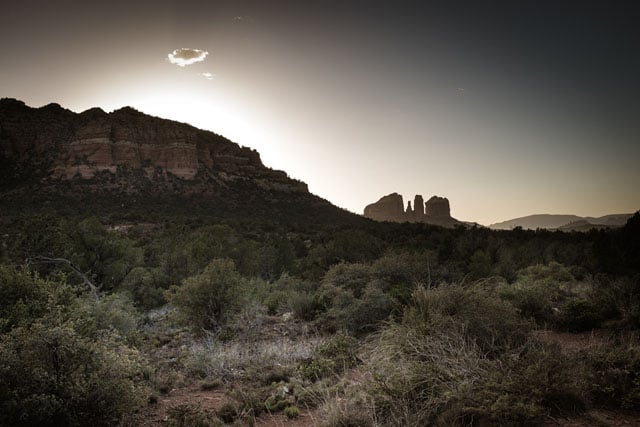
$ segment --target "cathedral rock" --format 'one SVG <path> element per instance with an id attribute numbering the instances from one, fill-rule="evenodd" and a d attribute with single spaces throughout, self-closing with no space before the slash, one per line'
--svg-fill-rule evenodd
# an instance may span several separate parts
<path id="1" fill-rule="evenodd" d="M 365 207 L 364 212 L 364 217 L 378 221 L 407 222 L 419 222 L 449 227 L 461 224 L 461 222 L 450 216 L 450 206 L 447 198 L 435 196 L 431 197 L 428 201 L 424 202 L 423 198 L 420 194 L 415 196 L 412 207 L 411 201 L 408 201 L 406 211 L 404 208 L 403 196 L 397 193 L 393 193 L 383 197 L 376 202 Z"/>

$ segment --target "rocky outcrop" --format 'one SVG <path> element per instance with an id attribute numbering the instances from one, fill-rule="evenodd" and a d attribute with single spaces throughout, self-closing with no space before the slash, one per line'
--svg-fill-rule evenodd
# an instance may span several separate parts
<path id="1" fill-rule="evenodd" d="M 98 180 L 102 186 L 107 185 L 126 186 L 128 191 L 140 186 L 145 178 L 163 188 L 175 180 L 192 182 L 191 191 L 206 192 L 215 187 L 238 181 L 249 181 L 264 190 L 284 192 L 309 192 L 305 183 L 289 178 L 284 172 L 272 170 L 263 165 L 256 151 L 236 144 L 214 133 L 200 130 L 186 124 L 149 116 L 127 107 L 108 114 L 97 107 L 76 115 L 55 103 L 39 108 L 30 108 L 20 101 L 3 98 L 0 102 L 0 162 L 4 167 L 3 181 L 28 177 L 46 181 Z"/>
<path id="2" fill-rule="evenodd" d="M 364 216 L 368 218 L 376 219 L 380 221 L 396 221 L 404 216 L 403 199 L 399 193 L 393 193 L 383 197 L 375 203 L 365 207 L 364 212 Z"/>
<path id="3" fill-rule="evenodd" d="M 436 218 L 451 218 L 450 213 L 450 207 L 449 200 L 443 197 L 433 196 L 426 202 L 424 208 L 425 208 L 424 213 L 427 217 Z"/>
<path id="4" fill-rule="evenodd" d="M 393 193 L 383 197 L 375 203 L 366 206 L 364 212 L 365 217 L 378 221 L 407 222 L 416 222 L 427 223 L 447 227 L 451 227 L 463 224 L 450 216 L 450 207 L 448 199 L 443 197 L 433 196 L 425 203 L 422 195 L 416 195 L 414 199 L 413 208 L 410 201 L 408 201 L 406 210 L 402 210 L 404 205 L 402 196 L 397 193 Z"/>

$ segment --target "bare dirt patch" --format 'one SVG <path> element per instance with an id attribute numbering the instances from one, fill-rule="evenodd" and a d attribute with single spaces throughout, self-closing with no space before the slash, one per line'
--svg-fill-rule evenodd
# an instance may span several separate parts
<path id="1" fill-rule="evenodd" d="M 199 406 L 204 411 L 212 415 L 225 404 L 235 401 L 229 397 L 224 389 L 208 390 L 201 390 L 196 384 L 186 387 L 173 389 L 167 394 L 159 397 L 157 403 L 151 403 L 145 408 L 139 425 L 143 427 L 153 427 L 165 425 L 169 417 L 168 410 L 173 407 L 186 404 Z M 282 412 L 270 414 L 266 413 L 255 419 L 245 420 L 244 425 L 257 425 L 267 427 L 309 427 L 318 425 L 317 412 L 301 409 L 300 417 L 293 419 L 288 419 Z"/>
<path id="2" fill-rule="evenodd" d="M 604 344 L 611 338 L 610 332 L 606 330 L 594 330 L 589 332 L 577 333 L 560 332 L 549 330 L 539 330 L 532 333 L 533 337 L 539 341 L 548 344 L 556 344 L 561 348 L 563 352 L 576 352 L 591 347 Z"/>

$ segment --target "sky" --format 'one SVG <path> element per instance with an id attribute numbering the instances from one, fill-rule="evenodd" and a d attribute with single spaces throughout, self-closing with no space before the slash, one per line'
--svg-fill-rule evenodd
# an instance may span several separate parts
<path id="1" fill-rule="evenodd" d="M 151 1 L 23 0 L 4 5 L 0 20 L 0 97 L 14 97 L 36 107 L 55 102 L 77 113 L 95 106 L 111 111 L 127 105 L 152 115 L 182 121 L 223 135 L 241 145 L 259 150 L 264 163 L 308 184 L 311 192 L 355 213 L 389 193 L 400 192 L 407 202 L 417 194 L 448 197 L 454 218 L 485 224 L 541 212 L 594 216 L 640 210 L 640 9 L 630 0 L 407 1 L 215 0 Z"/>

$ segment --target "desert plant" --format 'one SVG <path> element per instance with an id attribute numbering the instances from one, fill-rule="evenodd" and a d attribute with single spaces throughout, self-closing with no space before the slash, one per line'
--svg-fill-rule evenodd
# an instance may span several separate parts
<path id="1" fill-rule="evenodd" d="M 442 285 L 436 288 L 428 288 L 419 287 L 414 291 L 412 304 L 406 310 L 404 316 L 404 323 L 415 323 L 429 329 L 433 326 L 438 328 L 442 321 L 450 320 L 464 327 L 465 336 L 475 342 L 483 353 L 491 357 L 498 357 L 510 349 L 522 345 L 527 339 L 527 335 L 532 325 L 526 320 L 521 318 L 514 307 L 496 296 L 490 287 L 453 285 Z"/>
<path id="2" fill-rule="evenodd" d="M 560 328 L 572 332 L 579 332 L 591 330 L 598 327 L 604 318 L 600 307 L 597 307 L 593 301 L 582 298 L 570 298 L 562 307 L 560 318 L 556 323 Z"/>
<path id="3" fill-rule="evenodd" d="M 0 344 L 0 381 L 4 385 L 0 390 L 0 399 L 3 409 L 0 414 L 0 425 L 87 425 L 104 426 L 116 424 L 120 419 L 141 406 L 145 398 L 143 390 L 132 380 L 139 370 L 140 359 L 138 353 L 119 344 L 115 338 L 107 334 L 95 342 L 77 333 L 72 322 L 60 322 L 50 318 L 43 322 L 38 321 L 26 328 L 19 327 L 2 336 Z"/>
<path id="4" fill-rule="evenodd" d="M 285 408 L 284 411 L 285 416 L 290 419 L 298 418 L 300 415 L 300 411 L 298 407 L 293 405 Z"/>
<path id="5" fill-rule="evenodd" d="M 225 423 L 231 423 L 235 421 L 239 416 L 239 409 L 237 404 L 228 402 L 219 407 L 216 411 L 217 416 Z"/>
<path id="6" fill-rule="evenodd" d="M 68 312 L 75 301 L 75 291 L 64 281 L 64 275 L 48 279 L 41 278 L 37 273 L 32 273 L 26 269 L 0 265 L 0 324 L 0 333 L 9 331 L 15 327 L 28 325 L 54 309 Z"/>
<path id="7" fill-rule="evenodd" d="M 171 287 L 165 294 L 168 301 L 179 308 L 184 320 L 196 327 L 207 330 L 219 330 L 231 316 L 239 311 L 243 304 L 243 289 L 246 282 L 236 270 L 233 261 L 226 259 L 217 259 L 210 262 L 201 274 L 185 279 L 179 287 L 175 286 Z"/>
<path id="8" fill-rule="evenodd" d="M 640 407 L 640 343 L 636 337 L 624 337 L 624 342 L 607 342 L 581 351 L 578 356 L 585 366 L 585 387 L 593 400 L 595 404 L 613 408 L 632 409 Z"/>
<path id="9" fill-rule="evenodd" d="M 168 418 L 167 421 L 167 426 L 172 427 L 214 427 L 221 426 L 222 424 L 219 419 L 207 413 L 204 409 L 197 405 L 186 403 L 170 407 L 167 411 Z"/>

